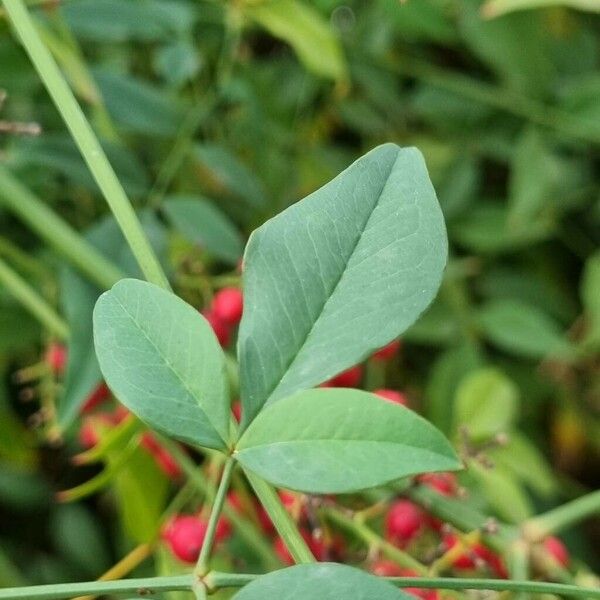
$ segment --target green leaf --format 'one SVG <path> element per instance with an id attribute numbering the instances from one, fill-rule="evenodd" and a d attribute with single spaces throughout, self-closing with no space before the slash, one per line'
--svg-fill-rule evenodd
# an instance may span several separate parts
<path id="1" fill-rule="evenodd" d="M 330 25 L 322 18 L 321 14 L 308 4 L 297 0 L 277 0 L 244 7 L 244 14 L 258 23 L 275 36 L 290 44 L 306 68 L 316 74 L 338 80 L 346 78 L 347 74 L 347 67 L 340 42 Z"/>
<path id="2" fill-rule="evenodd" d="M 229 219 L 210 202 L 200 197 L 182 196 L 168 198 L 163 204 L 163 210 L 173 225 L 185 238 L 206 248 L 209 253 L 231 264 L 237 264 L 243 252 L 243 246 L 241 236 Z"/>
<path id="3" fill-rule="evenodd" d="M 444 352 L 436 361 L 431 369 L 425 393 L 427 401 L 427 411 L 426 416 L 444 433 L 449 434 L 452 426 L 455 392 L 461 380 L 470 372 L 482 366 L 483 360 L 476 345 L 466 342 Z"/>
<path id="4" fill-rule="evenodd" d="M 71 335 L 69 339 L 67 373 L 64 390 L 57 407 L 59 424 L 63 430 L 67 430 L 73 423 L 83 402 L 102 380 L 102 376 L 94 350 L 92 316 L 95 303 L 102 291 L 72 268 L 66 265 L 61 272 L 60 284 L 61 290 L 61 302 L 68 322 Z M 109 216 L 96 223 L 85 235 L 86 239 L 106 257 L 121 267 L 124 272 L 132 276 L 141 276 L 141 271 L 117 223 L 113 217 Z M 144 230 L 156 252 L 162 259 L 166 243 L 163 227 L 153 213 L 145 211 L 139 214 Z"/>
<path id="5" fill-rule="evenodd" d="M 130 75 L 102 69 L 94 73 L 109 113 L 125 130 L 154 137 L 171 136 L 176 134 L 183 122 L 185 114 L 184 107 L 179 99 L 170 96 L 153 84 Z"/>
<path id="6" fill-rule="evenodd" d="M 495 18 L 511 12 L 541 8 L 559 6 L 569 7 L 583 11 L 600 12 L 600 3 L 596 0 L 487 0 L 481 8 L 482 15 L 486 18 Z"/>
<path id="7" fill-rule="evenodd" d="M 280 401 L 261 412 L 240 439 L 236 449 L 236 458 L 242 465 L 278 486 L 310 493 L 344 493 L 376 486 L 416 473 L 459 469 L 461 465 L 451 446 L 444 436 L 428 422 L 411 410 L 360 390 L 340 389 L 317 389 L 304 391 Z"/>
<path id="8" fill-rule="evenodd" d="M 515 355 L 535 359 L 542 359 L 549 356 L 559 357 L 567 359 L 573 356 L 573 348 L 557 325 L 546 313 L 531 305 L 515 300 L 506 299 L 488 302 L 480 311 L 478 321 L 484 335 L 488 340 L 503 350 Z"/>
<path id="9" fill-rule="evenodd" d="M 471 437 L 476 438 L 486 438 L 507 430 L 512 424 L 517 414 L 519 395 L 518 389 L 510 379 L 499 370 L 492 368 L 483 368 L 469 374 L 462 380 L 456 392 L 456 404 L 455 419 L 457 428 L 466 427 Z"/>
<path id="10" fill-rule="evenodd" d="M 553 496 L 559 489 L 558 481 L 549 463 L 540 450 L 524 435 L 516 431 L 511 431 L 509 435 L 509 442 L 506 446 L 490 449 L 489 455 L 493 462 L 501 466 L 543 497 Z"/>
<path id="11" fill-rule="evenodd" d="M 250 169 L 225 147 L 210 143 L 196 146 L 195 151 L 196 157 L 206 169 L 216 188 L 222 188 L 245 201 L 251 207 L 255 209 L 263 204 L 265 199 L 265 191 L 262 183 Z"/>
<path id="12" fill-rule="evenodd" d="M 320 383 L 358 362 L 405 331 L 432 301 L 439 287 L 447 256 L 447 242 L 443 218 L 421 154 L 414 148 L 403 149 L 387 143 L 371 151 L 323 187 L 263 225 L 253 233 L 247 247 L 244 260 L 245 307 L 238 342 L 245 424 L 249 422 L 264 405 Z"/>
<path id="13" fill-rule="evenodd" d="M 136 41 L 146 42 L 171 39 L 178 33 L 190 30 L 194 22 L 194 13 L 190 6 L 173 0 L 132 0 L 125 2 L 118 0 L 79 0 L 73 3 L 68 3 L 60 9 L 67 23 L 76 35 L 83 39 L 95 42 L 113 43 Z"/>
<path id="14" fill-rule="evenodd" d="M 580 293 L 584 307 L 587 323 L 585 339 L 586 343 L 593 344 L 600 347 L 600 250 L 587 259 L 585 265 L 581 283 L 581 291 Z"/>
<path id="15" fill-rule="evenodd" d="M 490 506 L 495 510 L 499 517 L 510 523 L 521 523 L 533 515 L 533 508 L 524 490 L 512 474 L 502 467 L 486 468 L 474 461 L 469 464 L 469 473 L 475 478 L 477 486 L 482 492 Z"/>
<path id="16" fill-rule="evenodd" d="M 234 600 L 304 600 L 308 598 L 322 600 L 338 600 L 345 598 L 355 600 L 408 600 L 415 597 L 399 590 L 389 583 L 372 575 L 345 565 L 334 563 L 317 563 L 301 565 L 275 571 L 260 577 L 246 586 L 234 596 Z"/>
<path id="17" fill-rule="evenodd" d="M 224 448 L 229 437 L 229 400 L 226 385 L 224 355 L 210 326 L 196 310 L 174 295 L 154 285 L 133 279 L 124 279 L 99 298 L 94 311 L 94 340 L 99 363 L 107 383 L 120 401 L 150 426 L 173 437 L 193 444 L 220 449 Z"/>

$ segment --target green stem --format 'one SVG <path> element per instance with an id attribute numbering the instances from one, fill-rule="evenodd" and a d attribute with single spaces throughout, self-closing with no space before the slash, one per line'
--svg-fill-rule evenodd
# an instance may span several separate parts
<path id="1" fill-rule="evenodd" d="M 523 525 L 523 530 L 526 538 L 535 541 L 539 541 L 549 535 L 565 529 L 593 515 L 600 515 L 600 489 L 567 503 L 548 512 L 528 520 Z"/>
<path id="2" fill-rule="evenodd" d="M 69 329 L 67 324 L 63 320 L 46 301 L 15 272 L 11 267 L 0 258 L 0 281 L 19 302 L 35 317 L 56 336 L 64 340 L 68 338 L 69 334 Z"/>
<path id="3" fill-rule="evenodd" d="M 278 533 L 284 542 L 291 555 L 296 563 L 314 563 L 315 559 L 305 541 L 300 534 L 294 522 L 282 504 L 280 498 L 272 487 L 265 481 L 257 475 L 248 470 L 244 469 L 244 473 L 269 516 Z"/>
<path id="4" fill-rule="evenodd" d="M 235 461 L 233 457 L 229 457 L 225 463 L 221 478 L 213 504 L 206 533 L 197 563 L 195 572 L 202 576 L 208 572 L 208 564 L 211 551 L 214 544 L 215 536 L 218 523 L 224 504 L 226 496 L 230 483 Z"/>
<path id="5" fill-rule="evenodd" d="M 462 578 L 392 577 L 386 578 L 386 580 L 402 588 L 414 587 L 428 589 L 467 590 L 512 591 L 521 591 L 536 594 L 551 594 L 587 598 L 600 598 L 600 589 L 587 588 L 574 585 L 532 581 L 523 581 L 496 579 Z M 261 576 L 252 574 L 234 574 L 215 572 L 210 572 L 205 579 L 211 589 L 217 589 L 229 587 L 243 587 Z"/>
<path id="6" fill-rule="evenodd" d="M 2 0 L 11 21 L 21 40 L 25 49 L 60 113 L 121 228 L 134 255 L 148 281 L 170 290 L 169 283 L 144 233 L 140 223 L 119 181 L 89 123 L 50 53 L 41 40 L 23 0 Z"/>
<path id="7" fill-rule="evenodd" d="M 191 591 L 194 579 L 192 575 L 158 577 L 135 579 L 128 579 L 116 581 L 97 581 L 78 583 L 55 584 L 6 589 L 0 589 L 0 600 L 57 600 L 87 594 L 99 595 L 126 594 L 144 597 L 158 592 L 177 591 Z"/>
<path id="8" fill-rule="evenodd" d="M 275 554 L 270 544 L 266 542 L 260 530 L 252 523 L 244 518 L 230 505 L 226 503 L 223 509 L 223 513 L 246 543 L 253 549 L 260 558 L 267 569 L 271 570 L 281 567 L 281 563 Z M 209 484 L 201 470 L 180 446 L 165 438 L 161 437 L 161 442 L 167 449 L 181 468 L 190 482 L 205 496 L 210 496 Z"/>
<path id="9" fill-rule="evenodd" d="M 109 288 L 124 275 L 109 261 L 84 239 L 67 223 L 59 217 L 29 190 L 18 181 L 8 170 L 0 165 L 0 204 L 24 222 L 47 243 L 63 256 L 80 271 L 91 279 L 102 288 Z"/>
<path id="10" fill-rule="evenodd" d="M 397 548 L 382 538 L 373 531 L 365 524 L 344 514 L 340 511 L 335 509 L 328 509 L 325 514 L 327 518 L 337 525 L 352 533 L 370 547 L 374 547 L 378 549 L 389 559 L 395 562 L 399 565 L 405 568 L 414 570 L 417 574 L 427 574 L 427 568 L 409 554 Z"/>
<path id="11" fill-rule="evenodd" d="M 508 557 L 508 568 L 512 580 L 525 580 L 529 578 L 529 550 L 527 544 L 521 540 L 517 540 L 509 550 Z M 529 600 L 529 595 L 522 591 L 517 593 L 513 596 L 513 600 Z"/>
<path id="12" fill-rule="evenodd" d="M 97 581 L 78 583 L 57 584 L 5 589 L 0 589 L 0 600 L 58 600 L 84 594 L 106 595 L 111 594 L 133 594 L 142 597 L 159 592 L 176 591 L 189 591 L 195 588 L 198 580 L 190 575 L 129 579 L 115 581 Z M 393 577 L 384 579 L 402 588 L 413 587 L 425 589 L 519 591 L 535 594 L 550 594 L 590 599 L 600 598 L 600 588 L 587 588 L 574 585 L 532 581 L 501 580 L 493 579 Z M 243 587 L 261 576 L 253 574 L 235 574 L 216 572 L 210 572 L 204 580 L 211 590 L 235 587 Z"/>

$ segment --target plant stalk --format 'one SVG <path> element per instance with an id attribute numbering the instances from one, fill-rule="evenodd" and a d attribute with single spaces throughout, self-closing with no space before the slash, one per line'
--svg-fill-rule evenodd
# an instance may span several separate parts
<path id="1" fill-rule="evenodd" d="M 76 143 L 93 176 L 102 192 L 147 280 L 166 289 L 170 289 L 169 283 L 133 209 L 118 179 L 90 125 L 50 52 L 42 42 L 23 0 L 2 0 L 12 24 L 17 32 L 25 49 Z"/>
<path id="2" fill-rule="evenodd" d="M 574 500 L 538 516 L 532 518 L 525 522 L 522 527 L 525 537 L 531 541 L 540 541 L 547 536 L 565 529 L 593 515 L 600 515 L 600 489 Z"/>
<path id="3" fill-rule="evenodd" d="M 269 516 L 278 533 L 281 537 L 290 553 L 296 563 L 314 563 L 315 559 L 305 541 L 300 534 L 294 522 L 282 504 L 280 499 L 274 489 L 265 481 L 260 477 L 248 470 L 244 469 L 244 473 Z"/>
<path id="4" fill-rule="evenodd" d="M 218 523 L 224 504 L 226 496 L 235 464 L 234 458 L 230 456 L 225 463 L 218 489 L 213 503 L 206 533 L 197 563 L 195 572 L 201 576 L 205 575 L 208 571 L 208 564 L 211 551 L 214 544 L 216 531 Z"/>
<path id="5" fill-rule="evenodd" d="M 42 325 L 46 327 L 55 335 L 62 340 L 66 340 L 69 335 L 69 329 L 67 324 L 43 298 L 18 274 L 0 257 L 0 283 L 4 285 L 8 290 Z"/>
<path id="6" fill-rule="evenodd" d="M 82 273 L 104 289 L 108 289 L 125 275 L 117 268 L 92 246 L 66 222 L 58 216 L 46 205 L 28 189 L 17 180 L 7 169 L 0 165 L 0 204 L 25 223 L 48 244 L 63 256 Z"/>

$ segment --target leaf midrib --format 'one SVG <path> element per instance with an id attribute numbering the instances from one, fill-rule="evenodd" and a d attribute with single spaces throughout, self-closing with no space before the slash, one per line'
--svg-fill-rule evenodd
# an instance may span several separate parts
<path id="1" fill-rule="evenodd" d="M 368 228 L 371 219 L 390 180 L 390 176 L 394 169 L 400 157 L 402 150 L 397 150 L 396 157 L 391 165 L 379 192 L 376 194 L 376 199 L 363 224 L 349 254 L 348 254 L 340 273 L 331 290 L 322 305 L 320 311 L 305 335 L 297 350 L 289 362 L 282 375 L 275 385 L 269 393 L 265 401 L 265 405 L 269 404 L 272 397 L 294 365 L 302 350 L 306 345 L 317 324 L 320 320 L 329 302 L 336 292 L 348 270 L 348 265 L 362 239 L 365 232 Z"/>

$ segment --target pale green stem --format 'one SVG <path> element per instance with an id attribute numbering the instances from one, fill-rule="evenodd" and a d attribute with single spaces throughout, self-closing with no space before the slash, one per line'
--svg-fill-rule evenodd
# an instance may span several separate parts
<path id="1" fill-rule="evenodd" d="M 0 589 L 0 600 L 59 600 L 85 594 L 103 595 L 114 594 L 132 594 L 143 597 L 161 592 L 174 591 L 198 591 L 204 587 L 198 579 L 190 575 L 135 579 L 127 579 L 116 581 L 100 581 L 32 586 L 17 588 Z M 574 585 L 533 581 L 500 580 L 494 579 L 401 577 L 382 578 L 402 588 L 413 587 L 427 589 L 511 591 L 521 591 L 533 594 L 550 594 L 590 599 L 600 598 L 600 589 L 582 587 Z M 204 579 L 211 591 L 224 588 L 242 587 L 256 580 L 261 575 L 211 572 Z"/>
<path id="2" fill-rule="evenodd" d="M 265 481 L 257 475 L 248 470 L 244 469 L 244 473 L 269 516 L 278 533 L 284 542 L 292 557 L 296 563 L 311 563 L 316 561 L 305 541 L 300 534 L 293 520 L 281 502 L 280 498 L 272 487 Z"/>
<path id="3" fill-rule="evenodd" d="M 99 581 L 45 585 L 6 589 L 0 589 L 0 600 L 59 600 L 65 598 L 71 598 L 82 595 L 89 595 L 128 594 L 142 597 L 159 592 L 174 591 L 191 591 L 194 580 L 192 575 L 157 577 L 137 579 L 127 579 L 116 581 Z"/>
<path id="4" fill-rule="evenodd" d="M 389 543 L 378 535 L 365 524 L 344 514 L 340 511 L 336 509 L 328 509 L 325 513 L 326 517 L 337 525 L 350 532 L 363 541 L 367 546 L 376 548 L 389 559 L 395 562 L 399 565 L 405 568 L 414 570 L 417 574 L 427 574 L 427 568 L 409 554 Z"/>
<path id="5" fill-rule="evenodd" d="M 526 537 L 534 541 L 539 541 L 551 534 L 556 533 L 577 523 L 593 515 L 600 515 L 600 490 L 599 490 L 583 496 L 547 512 L 543 514 L 530 519 L 523 524 L 523 530 Z"/>
<path id="6" fill-rule="evenodd" d="M 201 576 L 205 575 L 208 570 L 209 559 L 212 548 L 214 544 L 216 531 L 227 493 L 235 464 L 235 460 L 230 456 L 225 463 L 225 464 L 217 492 L 214 499 L 205 537 L 202 546 L 196 567 L 195 572 Z"/>
<path id="7" fill-rule="evenodd" d="M 0 282 L 42 325 L 46 327 L 55 335 L 65 341 L 69 335 L 69 329 L 67 324 L 41 296 L 5 262 L 0 257 Z"/>
<path id="8" fill-rule="evenodd" d="M 19 182 L 10 172 L 0 165 L 0 204 L 24 222 L 48 244 L 67 259 L 77 269 L 103 288 L 109 288 L 124 276 L 117 268 L 83 238 L 66 222 L 59 217 L 28 189 Z"/>
<path id="9" fill-rule="evenodd" d="M 270 545 L 265 540 L 260 530 L 251 522 L 245 519 L 230 505 L 226 503 L 223 509 L 224 514 L 247 544 L 254 550 L 268 569 L 280 568 L 281 564 Z M 181 468 L 190 482 L 205 496 L 211 496 L 210 485 L 202 471 L 179 445 L 161 436 L 161 442 L 167 449 Z"/>
<path id="10" fill-rule="evenodd" d="M 2 0 L 11 21 L 21 40 L 25 49 L 60 113 L 121 228 L 128 243 L 147 280 L 169 290 L 169 283 L 132 207 L 118 179 L 90 125 L 52 56 L 41 40 L 25 5 L 22 0 Z"/>

